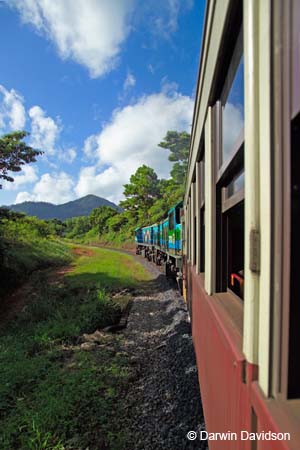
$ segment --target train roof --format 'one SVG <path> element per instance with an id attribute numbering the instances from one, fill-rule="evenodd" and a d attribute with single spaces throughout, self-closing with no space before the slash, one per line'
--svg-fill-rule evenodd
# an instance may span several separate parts
<path id="1" fill-rule="evenodd" d="M 143 227 L 142 228 L 142 229 L 147 228 L 154 227 L 152 226 L 156 226 L 159 224 L 156 223 L 154 224 L 147 225 Z"/>

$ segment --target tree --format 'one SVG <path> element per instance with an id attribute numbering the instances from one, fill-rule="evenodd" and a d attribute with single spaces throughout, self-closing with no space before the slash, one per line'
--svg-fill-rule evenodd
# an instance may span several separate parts
<path id="1" fill-rule="evenodd" d="M 14 178 L 7 174 L 10 172 L 17 172 L 21 171 L 21 166 L 28 163 L 35 162 L 37 156 L 42 154 L 43 152 L 34 149 L 26 144 L 23 140 L 29 133 L 22 131 L 16 131 L 5 135 L 0 138 L 0 178 L 10 182 L 14 182 Z M 0 189 L 3 187 L 0 185 Z"/>
<path id="2" fill-rule="evenodd" d="M 95 228 L 97 228 L 99 236 L 108 232 L 109 229 L 107 221 L 112 217 L 113 217 L 119 213 L 113 208 L 108 206 L 102 206 L 97 208 L 96 208 L 91 212 L 90 217 L 90 221 L 91 225 Z"/>
<path id="3" fill-rule="evenodd" d="M 174 162 L 172 169 L 170 173 L 173 179 L 175 184 L 181 186 L 182 196 L 184 192 L 184 186 L 187 170 L 189 153 L 190 141 L 190 135 L 186 132 L 168 131 L 164 139 L 159 145 L 159 147 L 164 148 L 170 150 L 169 161 Z"/>
<path id="4" fill-rule="evenodd" d="M 150 219 L 149 210 L 160 196 L 159 181 L 157 175 L 153 169 L 145 165 L 143 165 L 137 169 L 137 171 L 130 178 L 130 183 L 124 185 L 124 194 L 126 198 L 125 200 L 120 202 L 120 206 L 132 214 L 131 216 L 135 217 L 137 221 L 147 222 Z"/>
<path id="5" fill-rule="evenodd" d="M 66 237 L 71 239 L 76 237 L 80 237 L 87 233 L 91 228 L 90 218 L 86 216 L 77 216 L 79 217 L 75 217 L 67 219 L 66 218 L 65 224 L 66 226 L 64 234 Z"/>

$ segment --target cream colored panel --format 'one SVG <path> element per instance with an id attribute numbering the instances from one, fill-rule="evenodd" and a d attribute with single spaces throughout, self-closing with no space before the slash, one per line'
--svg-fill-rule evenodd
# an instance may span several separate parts
<path id="1" fill-rule="evenodd" d="M 206 150 L 205 162 L 206 166 L 205 175 L 205 250 L 205 290 L 210 295 L 214 292 L 215 288 L 215 187 L 214 164 L 213 133 L 212 127 L 213 125 L 212 116 L 213 112 L 211 107 L 208 107 L 207 117 L 205 125 L 205 141 L 206 145 L 205 152 Z"/>
<path id="2" fill-rule="evenodd" d="M 270 52 L 271 44 L 271 28 L 270 23 L 271 19 L 270 0 L 258 1 L 259 5 L 260 35 L 259 43 L 260 57 L 260 69 L 259 73 L 260 79 L 259 113 L 260 121 L 260 165 L 261 169 L 260 178 L 260 207 L 261 229 L 261 265 L 259 315 L 261 319 L 259 325 L 259 347 L 258 351 L 259 373 L 259 384 L 266 396 L 269 394 L 270 385 L 269 381 L 270 345 L 270 330 L 271 316 L 270 311 L 271 255 L 271 146 L 271 135 L 270 126 L 271 114 L 270 107 L 271 101 L 270 94 L 271 79 L 270 72 L 271 56 Z"/>
<path id="3" fill-rule="evenodd" d="M 244 0 L 244 21 L 243 25 L 244 33 L 244 70 L 245 92 L 245 127 L 244 131 L 245 135 L 245 270 L 244 305 L 244 338 L 243 342 L 244 352 L 248 361 L 257 364 L 258 362 L 258 336 L 259 318 L 258 314 L 259 304 L 259 274 L 253 273 L 250 269 L 250 236 L 251 230 L 259 230 L 260 225 L 259 220 L 259 134 L 260 130 L 259 123 L 259 31 L 258 23 L 259 5 L 259 0 Z"/>

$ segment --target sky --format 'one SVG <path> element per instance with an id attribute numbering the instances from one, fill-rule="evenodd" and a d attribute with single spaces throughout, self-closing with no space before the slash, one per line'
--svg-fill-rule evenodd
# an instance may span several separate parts
<path id="1" fill-rule="evenodd" d="M 116 203 L 122 199 L 123 186 L 140 165 L 145 164 L 153 168 L 160 177 L 168 178 L 171 166 L 168 157 L 169 151 L 158 147 L 168 130 L 191 131 L 192 119 L 206 0 L 1 0 L 0 5 L 0 135 L 16 130 L 25 130 L 30 133 L 26 143 L 44 152 L 35 163 L 24 165 L 22 171 L 14 174 L 14 183 L 3 182 L 0 194 L 0 205 L 29 201 L 44 201 L 59 204 L 90 194 L 98 195 Z"/>

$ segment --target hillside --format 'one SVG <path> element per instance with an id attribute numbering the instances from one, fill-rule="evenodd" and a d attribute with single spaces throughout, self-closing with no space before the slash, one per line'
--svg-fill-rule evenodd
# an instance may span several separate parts
<path id="1" fill-rule="evenodd" d="M 33 202 L 29 201 L 18 204 L 6 206 L 9 209 L 13 211 L 25 213 L 30 216 L 35 216 L 41 219 L 49 219 L 56 218 L 62 220 L 73 217 L 84 216 L 88 216 L 94 208 L 102 206 L 109 206 L 118 210 L 120 209 L 117 205 L 103 198 L 93 195 L 89 195 L 63 204 L 57 205 L 45 202 Z"/>

